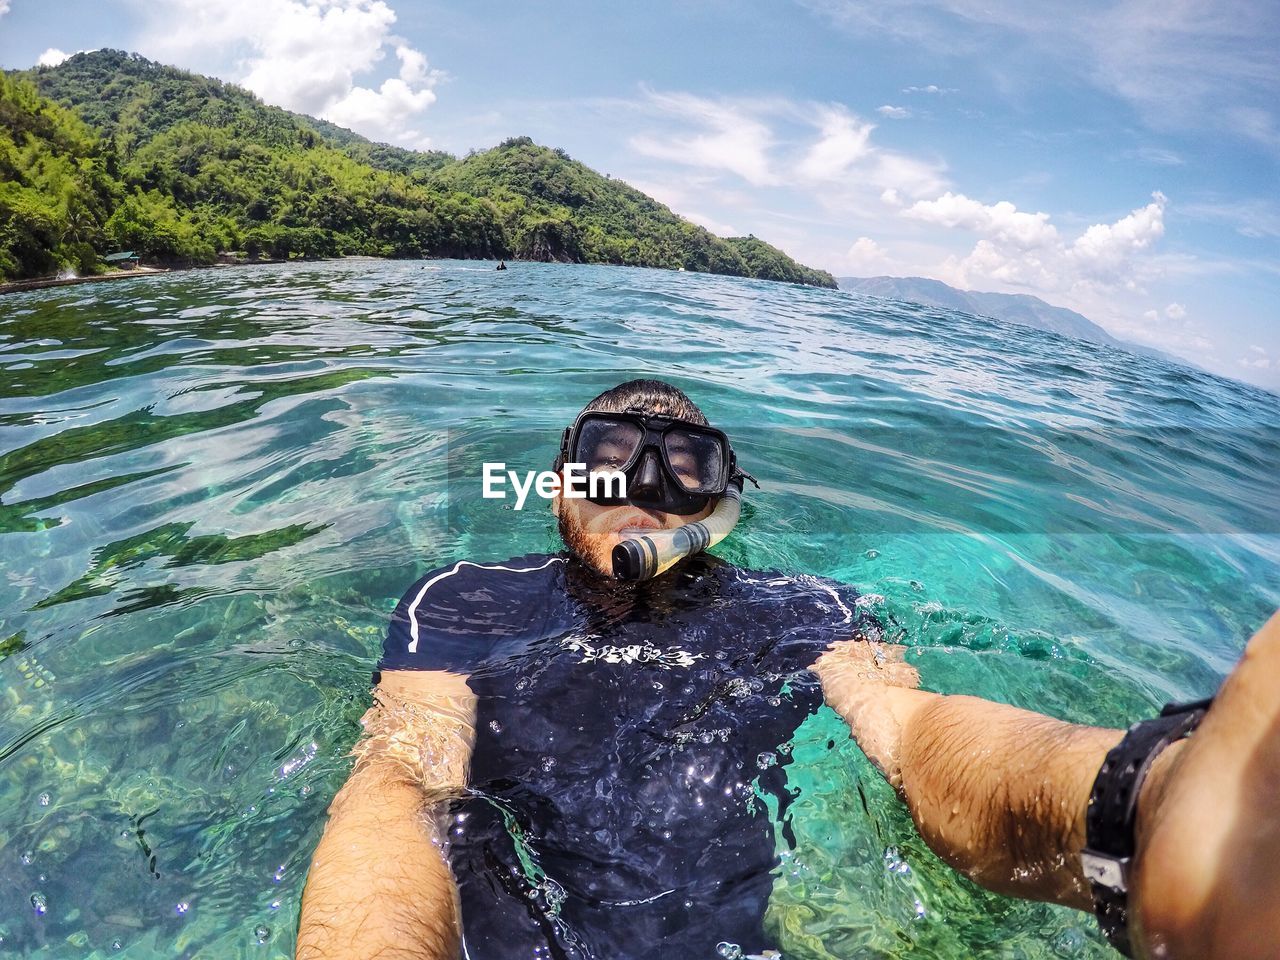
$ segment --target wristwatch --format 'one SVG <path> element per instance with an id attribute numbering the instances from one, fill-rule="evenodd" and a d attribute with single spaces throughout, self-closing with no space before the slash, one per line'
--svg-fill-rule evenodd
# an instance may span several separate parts
<path id="1" fill-rule="evenodd" d="M 1140 790 L 1155 759 L 1165 747 L 1190 735 L 1200 723 L 1213 701 L 1211 697 L 1194 703 L 1165 705 L 1159 717 L 1133 724 L 1119 743 L 1107 755 L 1093 784 L 1086 815 L 1086 845 L 1080 856 L 1084 873 L 1091 886 L 1095 910 L 1101 930 L 1115 949 L 1127 957 L 1133 957 L 1127 922 L 1129 875 L 1135 851 L 1135 828 Z"/>

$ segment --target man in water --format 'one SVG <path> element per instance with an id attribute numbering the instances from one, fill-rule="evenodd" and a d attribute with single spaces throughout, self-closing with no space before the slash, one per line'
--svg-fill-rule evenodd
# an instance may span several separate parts
<path id="1" fill-rule="evenodd" d="M 620 471 L 627 476 L 626 499 L 553 499 L 566 553 L 487 564 L 462 561 L 428 574 L 409 589 L 393 616 L 353 773 L 333 802 L 325 833 L 315 853 L 303 901 L 297 956 L 303 960 L 356 957 L 455 958 L 463 948 L 472 960 L 764 957 L 773 952 L 762 922 L 776 864 L 774 822 L 788 840 L 788 743 L 798 725 L 822 704 L 823 691 L 810 667 L 832 644 L 878 639 L 880 629 L 849 586 L 815 578 L 753 573 L 698 553 L 652 581 L 625 584 L 610 579 L 612 550 L 623 538 L 707 518 L 735 479 L 735 459 L 727 440 L 680 390 L 648 379 L 622 384 L 591 401 L 562 440 L 561 461 Z M 842 673 L 825 695 L 841 697 Z"/>

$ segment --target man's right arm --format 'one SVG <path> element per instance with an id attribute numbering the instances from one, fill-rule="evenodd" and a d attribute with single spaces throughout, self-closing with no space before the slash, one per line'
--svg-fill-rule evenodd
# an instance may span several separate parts
<path id="1" fill-rule="evenodd" d="M 357 759 L 353 772 L 330 806 L 330 818 L 313 858 L 304 892 L 296 956 L 300 960 L 326 960 L 349 957 L 427 960 L 452 960 L 458 956 L 461 928 L 457 889 L 446 858 L 447 801 L 465 790 L 474 734 L 475 698 L 463 675 L 439 671 L 385 671 L 375 693 L 375 702 L 363 719 L 366 734 L 354 750 Z"/>
<path id="2" fill-rule="evenodd" d="M 1091 896 L 1080 865 L 1089 795 L 1098 768 L 1124 731 L 1078 726 L 973 697 L 940 695 L 893 685 L 901 679 L 869 668 L 867 645 L 844 645 L 815 664 L 830 705 L 847 720 L 864 751 L 903 796 L 924 839 L 937 854 L 973 879 L 998 892 L 1092 909 Z M 1130 930 L 1138 955 L 1169 960 L 1280 960 L 1280 721 L 1280 616 L 1278 612 L 1253 638 L 1194 735 L 1159 753 L 1140 792 L 1130 892 Z"/>

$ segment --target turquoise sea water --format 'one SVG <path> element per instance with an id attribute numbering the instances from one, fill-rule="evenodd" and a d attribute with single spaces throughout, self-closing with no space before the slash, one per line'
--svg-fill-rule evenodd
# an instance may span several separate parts
<path id="1" fill-rule="evenodd" d="M 686 389 L 734 438 L 745 467 L 761 481 L 721 556 L 745 565 L 827 575 L 862 587 L 898 641 L 919 648 L 924 687 L 986 696 L 1075 720 L 1123 726 L 1168 699 L 1209 693 L 1280 598 L 1280 397 L 1178 366 L 947 311 L 754 281 L 630 269 L 518 264 L 502 275 L 483 264 L 350 261 L 186 273 L 8 296 L 0 304 L 0 956 L 49 957 L 288 957 L 305 873 L 329 800 L 343 782 L 387 615 L 410 581 L 452 559 L 492 560 L 556 547 L 554 525 L 545 509 L 514 511 L 479 497 L 479 462 L 499 458 L 524 471 L 549 464 L 562 426 L 595 392 L 637 375 L 663 375 Z M 788 957 L 1108 957 L 1091 919 L 1072 911 L 992 897 L 959 878 L 924 849 L 901 806 L 827 711 L 806 722 L 793 745 L 796 849 L 786 850 L 770 911 Z"/>

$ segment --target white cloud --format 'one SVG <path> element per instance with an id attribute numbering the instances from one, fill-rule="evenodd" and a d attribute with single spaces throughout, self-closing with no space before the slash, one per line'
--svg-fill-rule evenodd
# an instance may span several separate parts
<path id="1" fill-rule="evenodd" d="M 1023 213 L 1006 200 L 988 206 L 959 194 L 948 193 L 931 201 L 920 201 L 901 211 L 902 216 L 947 227 L 968 230 L 982 235 L 968 255 L 948 257 L 938 269 L 939 278 L 966 289 L 991 287 L 1020 289 L 1040 294 L 1065 294 L 1086 314 L 1089 306 L 1097 306 L 1103 295 L 1122 290 L 1139 292 L 1154 268 L 1140 260 L 1164 233 L 1163 214 L 1168 200 L 1157 191 L 1150 203 L 1111 223 L 1092 224 L 1071 242 L 1062 238 L 1046 213 Z"/>
<path id="2" fill-rule="evenodd" d="M 1228 223 L 1241 235 L 1254 239 L 1280 237 L 1280 203 L 1272 199 L 1243 199 L 1229 202 L 1204 202 L 1179 205 L 1179 212 L 1183 215 L 1206 221 Z"/>
<path id="3" fill-rule="evenodd" d="M 952 228 L 959 227 L 983 234 L 1002 244 L 1011 245 L 1019 249 L 1028 250 L 1055 242 L 1058 237 L 1057 229 L 1049 222 L 1050 214 L 1039 212 L 1034 214 L 1018 211 L 1015 205 L 1005 200 L 992 205 L 985 205 L 964 195 L 949 192 L 932 201 L 919 201 L 902 212 L 907 217 Z"/>
<path id="4" fill-rule="evenodd" d="M 1253 139 L 1280 151 L 1276 105 L 1280 100 L 1280 59 L 1275 52 L 1275 38 L 1280 31 L 1280 4 L 1250 0 L 1135 0 L 1077 5 L 1064 17 L 1058 5 L 1014 0 L 916 0 L 898 5 L 868 0 L 798 0 L 857 36 L 876 31 L 950 57 L 982 58 L 996 56 L 1013 71 L 1021 64 L 1032 64 L 1034 80 L 1010 76 L 1011 90 L 1024 82 L 1040 82 L 1053 69 L 1076 75 L 1138 107 L 1149 126 L 1204 132 L 1206 125 Z M 904 93 L 943 93 L 947 89 L 932 84 L 904 88 Z"/>
<path id="5" fill-rule="evenodd" d="M 1181 304 L 1175 302 L 1167 305 L 1165 309 L 1164 314 L 1169 320 L 1180 321 L 1186 318 L 1187 314 L 1186 308 Z"/>
<path id="6" fill-rule="evenodd" d="M 1127 158 L 1162 166 L 1180 166 L 1185 164 L 1183 158 L 1174 152 L 1165 148 L 1149 146 L 1144 146 L 1123 155 Z"/>
<path id="7" fill-rule="evenodd" d="M 948 185 L 944 172 L 944 166 L 940 162 L 927 161 L 890 151 L 881 150 L 876 153 L 873 164 L 867 175 L 867 184 L 879 190 L 882 198 L 886 192 L 892 191 L 894 196 L 906 195 L 913 198 L 935 194 Z"/>
<path id="8" fill-rule="evenodd" d="M 427 146 L 427 139 L 414 124 L 419 115 L 434 102 L 439 74 L 428 69 L 425 55 L 392 35 L 396 14 L 384 0 L 227 0 L 213 5 L 201 0 L 175 0 L 141 7 L 150 24 L 140 46 L 147 55 L 173 60 L 187 67 L 217 56 L 221 62 L 232 56 L 237 64 L 231 78 L 261 96 L 267 102 L 342 124 L 372 138 L 415 147 Z M 398 76 L 386 79 L 376 88 L 357 83 L 357 78 L 376 70 L 391 51 L 400 61 Z"/>
<path id="9" fill-rule="evenodd" d="M 902 88 L 902 93 L 907 94 L 923 94 L 940 95 L 958 92 L 955 88 L 947 88 L 934 84 L 929 84 L 922 86 L 909 86 Z"/>
<path id="10" fill-rule="evenodd" d="M 57 66 L 69 58 L 71 54 L 56 48 L 48 48 L 39 56 L 36 62 L 36 66 L 50 67 Z M 5 11 L 0 10 L 0 15 Z"/>
<path id="11" fill-rule="evenodd" d="M 10 6 L 9 0 L 0 0 L 0 16 L 2 16 L 9 12 Z"/>
<path id="12" fill-rule="evenodd" d="M 702 128 L 696 131 L 663 136 L 639 135 L 631 139 L 631 146 L 644 155 L 694 166 L 731 171 L 755 186 L 773 185 L 778 179 L 772 170 L 768 154 L 775 141 L 770 128 L 754 116 L 750 105 L 738 105 L 731 102 L 713 100 L 683 93 L 662 93 L 648 92 L 648 101 L 652 107 L 683 124 Z"/>
<path id="13" fill-rule="evenodd" d="M 872 273 L 883 270 L 889 265 L 889 257 L 880 245 L 874 240 L 868 237 L 862 236 L 853 243 L 846 253 L 845 259 L 848 267 L 856 273 Z"/>
<path id="14" fill-rule="evenodd" d="M 757 101 L 703 98 L 692 94 L 647 92 L 644 101 L 630 105 L 676 127 L 637 134 L 628 141 L 633 150 L 644 156 L 708 170 L 733 173 L 753 186 L 798 186 L 818 189 L 817 198 L 830 208 L 867 207 L 871 199 L 889 189 L 913 199 L 946 189 L 943 164 L 887 150 L 871 141 L 875 126 L 839 104 L 814 104 L 775 99 Z"/>
<path id="15" fill-rule="evenodd" d="M 1163 214 L 1168 199 L 1157 190 L 1150 204 L 1131 213 L 1112 224 L 1094 224 L 1078 237 L 1066 253 L 1081 278 L 1106 283 L 1118 282 L 1127 275 L 1128 266 L 1132 255 L 1150 248 L 1164 233 Z M 1126 285 L 1133 286 L 1132 279 Z"/>
<path id="16" fill-rule="evenodd" d="M 824 107 L 818 111 L 817 122 L 820 132 L 820 139 L 808 149 L 798 168 L 798 173 L 807 180 L 822 182 L 840 179 L 847 175 L 851 166 L 864 160 L 871 154 L 870 137 L 875 125 L 860 120 L 842 107 Z"/>
<path id="17" fill-rule="evenodd" d="M 911 117 L 911 111 L 905 108 L 886 104 L 877 108 L 877 112 L 889 119 L 905 119 Z"/>
<path id="18" fill-rule="evenodd" d="M 1246 356 L 1239 358 L 1237 362 L 1242 367 L 1259 369 L 1263 370 L 1272 369 L 1273 361 L 1267 350 L 1258 345 L 1250 345 Z"/>
<path id="19" fill-rule="evenodd" d="M 884 149 L 874 144 L 870 137 L 876 126 L 859 118 L 842 105 L 830 104 L 811 109 L 808 121 L 819 128 L 819 139 L 808 147 L 794 170 L 794 176 L 808 183 L 822 188 L 821 199 L 830 206 L 866 208 L 863 196 L 919 197 L 935 194 L 947 186 L 943 164 Z"/>

